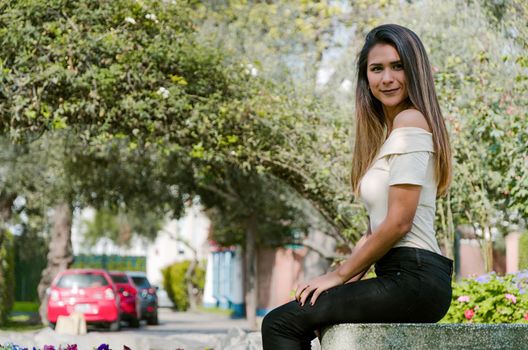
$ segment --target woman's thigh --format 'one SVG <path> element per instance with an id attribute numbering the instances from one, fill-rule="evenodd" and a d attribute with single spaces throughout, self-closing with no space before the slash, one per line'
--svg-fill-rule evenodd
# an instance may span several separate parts
<path id="1" fill-rule="evenodd" d="M 294 337 L 298 337 L 303 334 L 313 334 L 313 330 L 329 325 L 339 323 L 379 323 L 402 322 L 413 322 L 413 316 L 409 311 L 416 308 L 419 285 L 419 281 L 415 282 L 411 279 L 406 280 L 398 275 L 369 279 L 334 287 L 322 293 L 313 306 L 309 304 L 310 297 L 302 307 L 297 301 L 290 302 L 271 311 L 266 317 L 269 326 L 273 325 L 275 329 Z"/>

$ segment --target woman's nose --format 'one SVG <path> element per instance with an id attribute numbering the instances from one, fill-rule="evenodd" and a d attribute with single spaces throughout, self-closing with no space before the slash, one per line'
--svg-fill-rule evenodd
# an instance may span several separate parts
<path id="1" fill-rule="evenodd" d="M 392 73 L 390 69 L 385 69 L 382 74 L 382 82 L 385 84 L 391 83 L 394 80 L 393 77 Z"/>

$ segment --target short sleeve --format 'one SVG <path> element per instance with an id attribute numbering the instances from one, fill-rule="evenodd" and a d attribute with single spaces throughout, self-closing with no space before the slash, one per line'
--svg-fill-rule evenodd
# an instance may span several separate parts
<path id="1" fill-rule="evenodd" d="M 420 152 L 415 152 L 399 154 L 394 154 L 388 157 L 389 171 L 389 185 L 406 184 L 418 185 L 423 186 L 426 182 L 428 163 L 433 153 L 425 151 L 418 151 Z"/>

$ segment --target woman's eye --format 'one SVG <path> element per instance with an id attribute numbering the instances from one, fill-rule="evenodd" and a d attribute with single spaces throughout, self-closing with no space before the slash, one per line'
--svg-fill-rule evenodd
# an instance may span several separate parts
<path id="1" fill-rule="evenodd" d="M 374 67 L 370 70 L 374 72 L 381 71 L 381 68 L 379 67 Z"/>
<path id="2" fill-rule="evenodd" d="M 403 69 L 403 65 L 401 64 L 397 64 L 393 66 L 395 70 L 399 70 Z"/>

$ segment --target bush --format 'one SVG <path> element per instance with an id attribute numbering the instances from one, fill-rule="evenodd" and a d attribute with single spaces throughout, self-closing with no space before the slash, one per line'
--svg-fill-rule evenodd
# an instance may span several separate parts
<path id="1" fill-rule="evenodd" d="M 183 261 L 168 266 L 162 270 L 163 280 L 163 286 L 172 302 L 173 302 L 176 309 L 180 311 L 184 311 L 188 309 L 190 304 L 186 286 L 185 275 L 191 261 Z M 197 265 L 191 279 L 192 287 L 199 291 L 197 293 L 202 294 L 205 282 L 205 270 L 199 265 Z"/>
<path id="2" fill-rule="evenodd" d="M 464 279 L 462 282 L 453 284 L 453 297 L 451 306 L 447 314 L 441 321 L 441 323 L 528 323 L 528 296 L 527 292 L 528 284 L 528 270 L 514 274 L 510 274 L 503 277 L 498 277 L 493 273 L 474 279 Z"/>
<path id="3" fill-rule="evenodd" d="M 14 256 L 13 237 L 11 233 L 6 230 L 0 232 L 0 257 L 0 326 L 5 324 L 13 306 L 14 298 L 13 300 L 14 292 Z"/>

